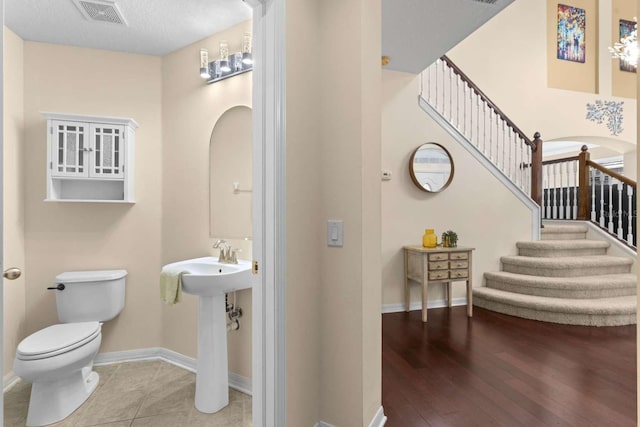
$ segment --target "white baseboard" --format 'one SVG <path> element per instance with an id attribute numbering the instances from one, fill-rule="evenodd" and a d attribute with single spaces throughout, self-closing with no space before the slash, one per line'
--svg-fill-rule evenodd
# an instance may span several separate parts
<path id="1" fill-rule="evenodd" d="M 99 353 L 94 361 L 94 365 L 106 365 L 118 363 L 147 360 L 161 360 L 192 372 L 196 373 L 196 360 L 192 358 L 162 347 L 149 348 L 114 352 Z M 252 386 L 251 379 L 250 379 L 229 371 L 229 386 L 236 390 L 252 396 Z"/>
<path id="2" fill-rule="evenodd" d="M 380 406 L 374 417 L 369 424 L 369 427 L 382 427 L 386 424 L 387 418 L 384 414 L 383 406 Z M 320 421 L 316 423 L 315 427 L 336 427 L 331 424 L 327 423 L 323 421 Z"/>
<path id="3" fill-rule="evenodd" d="M 387 418 L 384 414 L 384 411 L 382 406 L 380 406 L 374 417 L 371 421 L 369 425 L 369 427 L 382 427 L 386 424 Z"/>
<path id="4" fill-rule="evenodd" d="M 395 304 L 382 304 L 382 314 L 390 313 L 394 313 L 401 312 L 405 311 L 404 303 L 399 303 Z M 432 300 L 428 301 L 427 309 L 436 308 L 443 308 L 448 306 L 445 298 L 440 300 Z M 452 306 L 459 306 L 466 305 L 467 303 L 466 297 L 462 297 L 458 298 L 452 298 Z M 422 309 L 422 301 L 414 301 L 410 303 L 410 311 L 418 310 Z"/>
<path id="5" fill-rule="evenodd" d="M 6 392 L 12 388 L 20 379 L 12 370 L 3 377 L 3 393 Z"/>
<path id="6" fill-rule="evenodd" d="M 196 360 L 192 358 L 162 347 L 149 348 L 114 352 L 99 353 L 94 360 L 94 365 L 98 366 L 119 363 L 149 360 L 161 360 L 192 372 L 196 373 Z M 251 379 L 242 376 L 233 372 L 229 372 L 229 386 L 236 390 L 252 396 L 252 386 Z M 3 379 L 3 393 L 9 390 L 21 379 L 11 371 Z"/>

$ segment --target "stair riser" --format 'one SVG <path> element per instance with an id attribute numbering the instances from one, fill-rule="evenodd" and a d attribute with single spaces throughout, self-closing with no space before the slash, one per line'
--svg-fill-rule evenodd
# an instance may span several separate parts
<path id="1" fill-rule="evenodd" d="M 590 276 L 610 274 L 630 273 L 630 265 L 597 266 L 576 268 L 547 268 L 538 266 L 534 267 L 530 267 L 505 263 L 503 261 L 503 271 L 507 272 L 534 276 L 553 277 L 567 277 Z"/>
<path id="2" fill-rule="evenodd" d="M 572 233 L 547 233 L 541 232 L 541 240 L 586 240 L 586 232 Z"/>
<path id="3" fill-rule="evenodd" d="M 607 298 L 621 296 L 628 296 L 635 295 L 636 291 L 635 287 L 610 288 L 580 289 L 546 288 L 533 287 L 524 285 L 486 279 L 486 285 L 487 287 L 509 292 L 537 296 L 561 298 L 580 299 Z"/>
<path id="4" fill-rule="evenodd" d="M 606 255 L 606 248 L 587 248 L 565 249 L 542 249 L 522 248 L 518 250 L 520 256 L 538 257 L 544 257 L 548 258 L 555 257 L 586 256 L 595 255 Z"/>
<path id="5" fill-rule="evenodd" d="M 523 318 L 554 323 L 575 325 L 592 326 L 619 326 L 636 324 L 636 317 L 635 313 L 629 314 L 625 313 L 617 314 L 582 314 L 570 313 L 550 312 L 515 306 L 492 300 L 488 300 L 478 296 L 474 296 L 474 305 L 483 308 L 505 314 Z"/>

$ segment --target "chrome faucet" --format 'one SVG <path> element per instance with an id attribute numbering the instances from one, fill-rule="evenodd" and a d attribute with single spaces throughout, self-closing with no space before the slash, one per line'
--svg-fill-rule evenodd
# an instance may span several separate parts
<path id="1" fill-rule="evenodd" d="M 238 264 L 237 260 L 236 251 L 231 249 L 229 243 L 224 240 L 217 240 L 212 247 L 215 249 L 220 248 L 220 252 L 218 260 L 219 262 L 223 263 Z"/>

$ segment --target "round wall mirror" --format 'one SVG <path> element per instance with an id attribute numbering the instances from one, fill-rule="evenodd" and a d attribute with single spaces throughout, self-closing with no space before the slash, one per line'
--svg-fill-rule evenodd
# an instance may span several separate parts
<path id="1" fill-rule="evenodd" d="M 454 173 L 454 165 L 450 154 L 442 145 L 430 142 L 419 146 L 412 154 L 409 165 L 410 175 L 414 183 L 422 190 L 428 192 L 441 192 L 451 183 Z"/>

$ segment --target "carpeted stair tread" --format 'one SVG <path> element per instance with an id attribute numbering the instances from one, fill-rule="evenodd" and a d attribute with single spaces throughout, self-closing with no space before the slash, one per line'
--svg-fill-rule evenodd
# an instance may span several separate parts
<path id="1" fill-rule="evenodd" d="M 502 313 L 531 319 L 557 323 L 593 326 L 610 326 L 635 324 L 636 308 L 636 296 L 628 296 L 592 299 L 577 299 L 555 298 L 518 294 L 485 287 L 480 287 L 473 290 L 474 300 L 474 305 Z"/>
<path id="2" fill-rule="evenodd" d="M 474 298 L 480 296 L 484 298 L 506 302 L 512 305 L 531 307 L 546 311 L 556 311 L 561 310 L 566 313 L 596 313 L 600 314 L 615 313 L 635 314 L 637 298 L 634 296 L 628 296 L 594 299 L 570 299 L 525 295 L 498 290 L 484 287 L 474 289 Z"/>
<path id="3" fill-rule="evenodd" d="M 576 240 L 585 239 L 588 228 L 585 224 L 545 224 L 541 231 L 541 240 L 568 240 L 566 239 Z"/>
<path id="4" fill-rule="evenodd" d="M 575 240 L 551 240 L 527 241 L 517 242 L 516 245 L 521 256 L 542 257 L 582 256 L 599 255 L 605 255 L 607 250 L 611 245 L 605 241 L 579 239 Z"/>
<path id="5" fill-rule="evenodd" d="M 543 228 L 541 228 L 541 234 L 568 233 L 566 232 L 575 233 L 586 233 L 588 230 L 588 226 L 584 224 L 547 224 L 545 223 Z"/>
<path id="6" fill-rule="evenodd" d="M 617 274 L 570 277 L 545 277 L 502 272 L 488 272 L 484 274 L 487 287 L 515 293 L 561 298 L 599 298 L 632 295 L 636 295 L 637 276 L 633 274 Z"/>
<path id="7" fill-rule="evenodd" d="M 559 277 L 584 276 L 608 274 L 629 273 L 633 260 L 628 258 L 603 255 L 592 255 L 594 256 L 556 257 L 551 258 L 539 257 L 517 256 L 504 256 L 500 258 L 503 266 L 503 271 L 520 274 Z"/>

